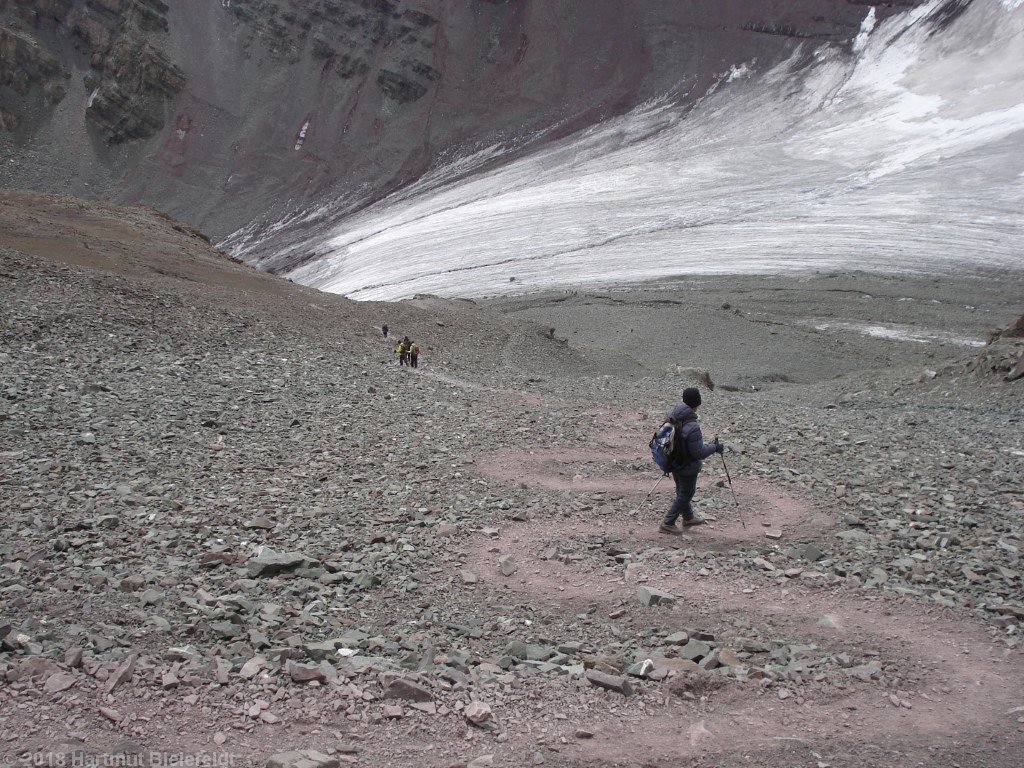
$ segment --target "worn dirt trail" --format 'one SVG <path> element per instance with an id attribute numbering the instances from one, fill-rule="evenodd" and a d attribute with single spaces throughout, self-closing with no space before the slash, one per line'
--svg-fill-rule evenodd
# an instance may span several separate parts
<path id="1" fill-rule="evenodd" d="M 1019 730 L 1024 672 L 1021 653 L 996 647 L 982 625 L 959 613 L 919 602 L 896 601 L 877 592 L 829 586 L 811 564 L 792 573 L 736 574 L 709 569 L 699 554 L 743 544 L 770 543 L 765 533 L 782 534 L 781 544 L 828 538 L 834 525 L 828 511 L 782 487 L 749 478 L 735 478 L 739 507 L 732 507 L 728 489 L 703 476 L 696 499 L 730 512 L 680 538 L 657 533 L 657 523 L 674 490 L 664 482 L 639 513 L 617 514 L 598 504 L 587 519 L 548 518 L 508 524 L 495 536 L 478 534 L 467 549 L 467 564 L 488 588 L 516 601 L 529 601 L 550 613 L 573 615 L 593 606 L 623 627 L 670 626 L 716 630 L 738 622 L 770 627 L 776 635 L 838 653 L 877 658 L 896 677 L 888 683 L 852 681 L 846 685 L 822 685 L 790 695 L 784 685 L 766 689 L 755 681 L 729 684 L 709 698 L 655 700 L 592 714 L 584 725 L 595 738 L 570 742 L 564 754 L 581 760 L 628 761 L 641 755 L 651 764 L 678 765 L 678 761 L 729 755 L 735 759 L 807 759 L 820 765 L 903 764 L 912 756 L 925 765 L 935 750 L 955 755 L 998 740 L 1000 734 Z M 616 494 L 642 500 L 656 474 L 631 469 L 647 452 L 621 420 L 630 415 L 609 413 L 610 423 L 592 449 L 576 451 L 541 448 L 499 452 L 477 462 L 477 471 L 507 482 L 548 490 Z M 552 555 L 583 550 L 596 537 L 639 555 L 627 568 L 591 559 Z M 672 609 L 642 607 L 635 596 L 639 584 L 654 586 L 680 598 Z M 513 554 L 520 568 L 509 578 L 500 574 L 495 563 L 504 554 Z"/>

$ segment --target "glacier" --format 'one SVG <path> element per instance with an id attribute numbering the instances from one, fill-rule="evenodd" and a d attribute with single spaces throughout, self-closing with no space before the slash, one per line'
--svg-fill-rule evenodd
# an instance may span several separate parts
<path id="1" fill-rule="evenodd" d="M 398 300 L 418 294 L 476 297 L 614 284 L 620 286 L 708 274 L 774 274 L 815 270 L 856 270 L 950 274 L 979 270 L 1023 270 L 1024 262 L 1024 4 L 1018 0 L 976 0 L 949 17 L 949 3 L 933 1 L 878 23 L 871 8 L 851 46 L 802 44 L 787 62 L 762 72 L 755 61 L 738 63 L 688 109 L 665 98 L 494 168 L 500 147 L 482 153 L 491 164 L 460 158 L 294 247 L 318 256 L 285 275 L 299 283 L 362 300 Z"/>

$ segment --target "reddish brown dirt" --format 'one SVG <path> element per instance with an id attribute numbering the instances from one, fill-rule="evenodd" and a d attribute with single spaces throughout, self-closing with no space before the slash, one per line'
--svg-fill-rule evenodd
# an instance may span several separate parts
<path id="1" fill-rule="evenodd" d="M 1009 711 L 1021 703 L 1019 690 L 1024 681 L 1019 653 L 1005 654 L 995 647 L 981 627 L 946 612 L 845 590 L 817 587 L 810 568 L 793 580 L 778 576 L 707 573 L 702 560 L 658 558 L 629 571 L 539 558 L 552 541 L 571 542 L 582 537 L 575 520 L 547 521 L 507 525 L 496 537 L 477 535 L 466 563 L 490 588 L 509 594 L 509 600 L 530 601 L 549 612 L 577 612 L 584 606 L 598 605 L 604 614 L 614 606 L 626 606 L 622 626 L 709 627 L 738 618 L 800 642 L 813 642 L 832 652 L 878 656 L 905 679 L 898 688 L 888 689 L 875 684 L 852 683 L 844 689 L 821 690 L 797 703 L 795 698 L 783 701 L 753 683 L 737 684 L 715 695 L 716 706 L 698 715 L 684 702 L 667 706 L 643 718 L 640 729 L 624 726 L 619 716 L 596 716 L 586 724 L 596 738 L 578 742 L 570 753 L 585 759 L 625 760 L 639 753 L 666 761 L 735 749 L 736 732 L 755 750 L 770 748 L 782 737 L 821 743 L 837 731 L 840 739 L 887 741 L 907 736 L 929 740 L 948 734 L 951 720 L 963 740 L 979 739 L 992 727 L 1021 728 Z M 674 540 L 607 519 L 595 521 L 586 534 L 619 535 L 640 552 Z M 677 595 L 680 602 L 671 610 L 638 607 L 634 590 L 643 582 Z M 513 554 L 520 569 L 508 579 L 497 572 L 496 561 L 503 554 Z M 698 548 L 717 532 L 703 529 L 683 545 Z M 890 693 L 911 707 L 893 704 Z"/>
<path id="2" fill-rule="evenodd" d="M 637 507 L 631 515 L 617 521 L 597 520 L 598 532 L 624 537 L 639 537 L 668 546 L 686 545 L 693 535 L 706 542 L 722 543 L 765 538 L 768 533 L 781 533 L 790 537 L 817 534 L 831 526 L 831 519 L 813 506 L 784 489 L 751 479 L 737 479 L 734 484 L 735 500 L 727 487 L 707 475 L 698 478 L 697 506 L 701 499 L 714 498 L 726 512 L 706 515 L 708 524 L 675 540 L 657 532 L 656 524 L 674 496 L 674 487 L 669 477 L 658 482 L 657 475 L 650 472 L 639 473 L 630 468 L 636 455 L 597 449 L 575 450 L 537 448 L 526 451 L 502 451 L 477 461 L 476 468 L 479 472 L 504 481 L 557 492 L 604 493 L 636 497 Z"/>
<path id="3" fill-rule="evenodd" d="M 897 677 L 892 687 L 856 681 L 784 699 L 754 683 L 734 684 L 716 694 L 703 710 L 671 698 L 659 707 L 641 707 L 625 718 L 621 711 L 595 712 L 583 725 L 596 734 L 593 739 L 573 741 L 565 753 L 581 760 L 631 761 L 639 755 L 663 765 L 750 749 L 746 759 L 773 764 L 796 745 L 827 766 L 829 750 L 851 765 L 889 765 L 881 751 L 924 759 L 934 749 L 972 753 L 973 746 L 1009 729 L 1019 741 L 1024 729 L 1013 709 L 1021 707 L 1024 672 L 1020 653 L 995 646 L 982 626 L 954 612 L 849 589 L 824 586 L 825 577 L 808 566 L 798 574 L 727 573 L 706 567 L 705 559 L 686 556 L 686 550 L 707 551 L 764 538 L 767 530 L 783 534 L 779 543 L 823 535 L 831 528 L 830 515 L 789 491 L 764 482 L 741 479 L 736 482 L 739 508 L 678 538 L 659 533 L 655 527 L 674 490 L 664 482 L 641 512 L 617 516 L 598 507 L 586 519 L 558 518 L 507 524 L 494 536 L 476 535 L 467 551 L 467 566 L 491 589 L 508 595 L 510 600 L 531 602 L 550 613 L 576 614 L 585 606 L 597 606 L 601 616 L 617 607 L 621 626 L 727 627 L 734 621 L 770 627 L 778 636 L 817 644 L 830 652 L 879 658 Z M 636 432 L 614 427 L 603 433 L 604 445 L 583 452 L 535 448 L 497 453 L 478 462 L 477 471 L 502 480 L 554 491 L 605 492 L 643 499 L 649 475 L 641 479 L 629 466 L 644 455 L 646 446 L 629 445 Z M 576 561 L 545 558 L 557 544 L 569 553 L 593 536 L 616 541 L 641 559 L 629 567 L 607 565 L 592 557 Z M 634 593 L 642 582 L 680 597 L 673 609 L 643 608 Z M 728 490 L 702 478 L 697 498 L 729 502 Z M 506 553 L 514 556 L 519 570 L 509 578 L 499 574 L 496 560 Z M 850 744 L 868 744 L 877 756 L 850 750 Z"/>
<path id="4" fill-rule="evenodd" d="M 84 203 L 69 198 L 5 189 L 0 197 L 0 231 L 3 235 L 0 245 L 44 258 L 131 277 L 167 276 L 215 287 L 229 286 L 266 295 L 284 293 L 287 283 L 213 253 L 208 243 L 189 227 L 145 206 L 120 207 L 98 202 Z"/>

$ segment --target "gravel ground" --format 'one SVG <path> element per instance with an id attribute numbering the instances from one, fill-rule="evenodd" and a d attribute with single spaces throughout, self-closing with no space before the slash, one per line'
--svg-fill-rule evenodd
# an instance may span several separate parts
<path id="1" fill-rule="evenodd" d="M 620 295 L 517 298 L 488 304 L 423 297 L 397 305 L 355 304 L 254 273 L 215 255 L 198 237 L 143 209 L 116 209 L 27 196 L 1 207 L 0 491 L 0 751 L 7 763 L 111 763 L 116 752 L 138 752 L 138 764 L 158 765 L 157 752 L 254 765 L 292 749 L 319 753 L 278 758 L 281 765 L 833 765 L 1011 766 L 1024 743 L 1021 691 L 1022 388 L 972 363 L 1021 353 L 1012 339 L 981 350 L 964 345 L 1019 315 L 1020 278 L 965 280 L 963 285 L 859 275 L 818 276 L 802 282 L 723 280 Z M 705 431 L 726 441 L 736 497 L 709 461 L 697 502 L 712 523 L 681 539 L 658 535 L 655 524 L 669 499 L 645 451 L 662 411 L 703 371 L 720 386 L 705 395 Z M 422 345 L 421 369 L 400 368 L 380 323 Z M 865 335 L 858 324 L 942 334 L 930 340 L 902 341 Z M 662 355 L 663 339 L 684 326 L 689 344 Z"/>

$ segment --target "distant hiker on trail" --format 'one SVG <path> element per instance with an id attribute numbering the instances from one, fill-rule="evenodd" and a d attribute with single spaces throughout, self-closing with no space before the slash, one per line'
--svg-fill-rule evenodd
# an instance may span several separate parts
<path id="1" fill-rule="evenodd" d="M 420 353 L 420 349 L 417 343 L 413 342 L 412 341 L 409 354 L 410 364 L 412 368 L 418 368 L 418 358 Z"/>
<path id="2" fill-rule="evenodd" d="M 401 366 L 405 365 L 407 360 L 408 349 L 404 341 L 400 341 L 396 347 L 395 352 L 398 359 L 400 367 Z"/>
<path id="3" fill-rule="evenodd" d="M 702 524 L 706 521 L 695 514 L 691 503 L 696 491 L 697 477 L 702 467 L 702 460 L 716 452 L 724 453 L 723 443 L 705 444 L 696 412 L 702 401 L 699 390 L 692 386 L 683 392 L 682 400 L 666 415 L 666 421 L 678 424 L 676 432 L 677 446 L 673 452 L 681 457 L 671 470 L 676 489 L 676 497 L 659 528 L 660 532 L 676 535 L 682 533 L 675 521 L 682 515 L 682 526 L 693 526 Z"/>
<path id="4" fill-rule="evenodd" d="M 387 324 L 383 324 L 381 328 L 383 336 L 386 339 L 388 336 L 389 328 Z"/>

